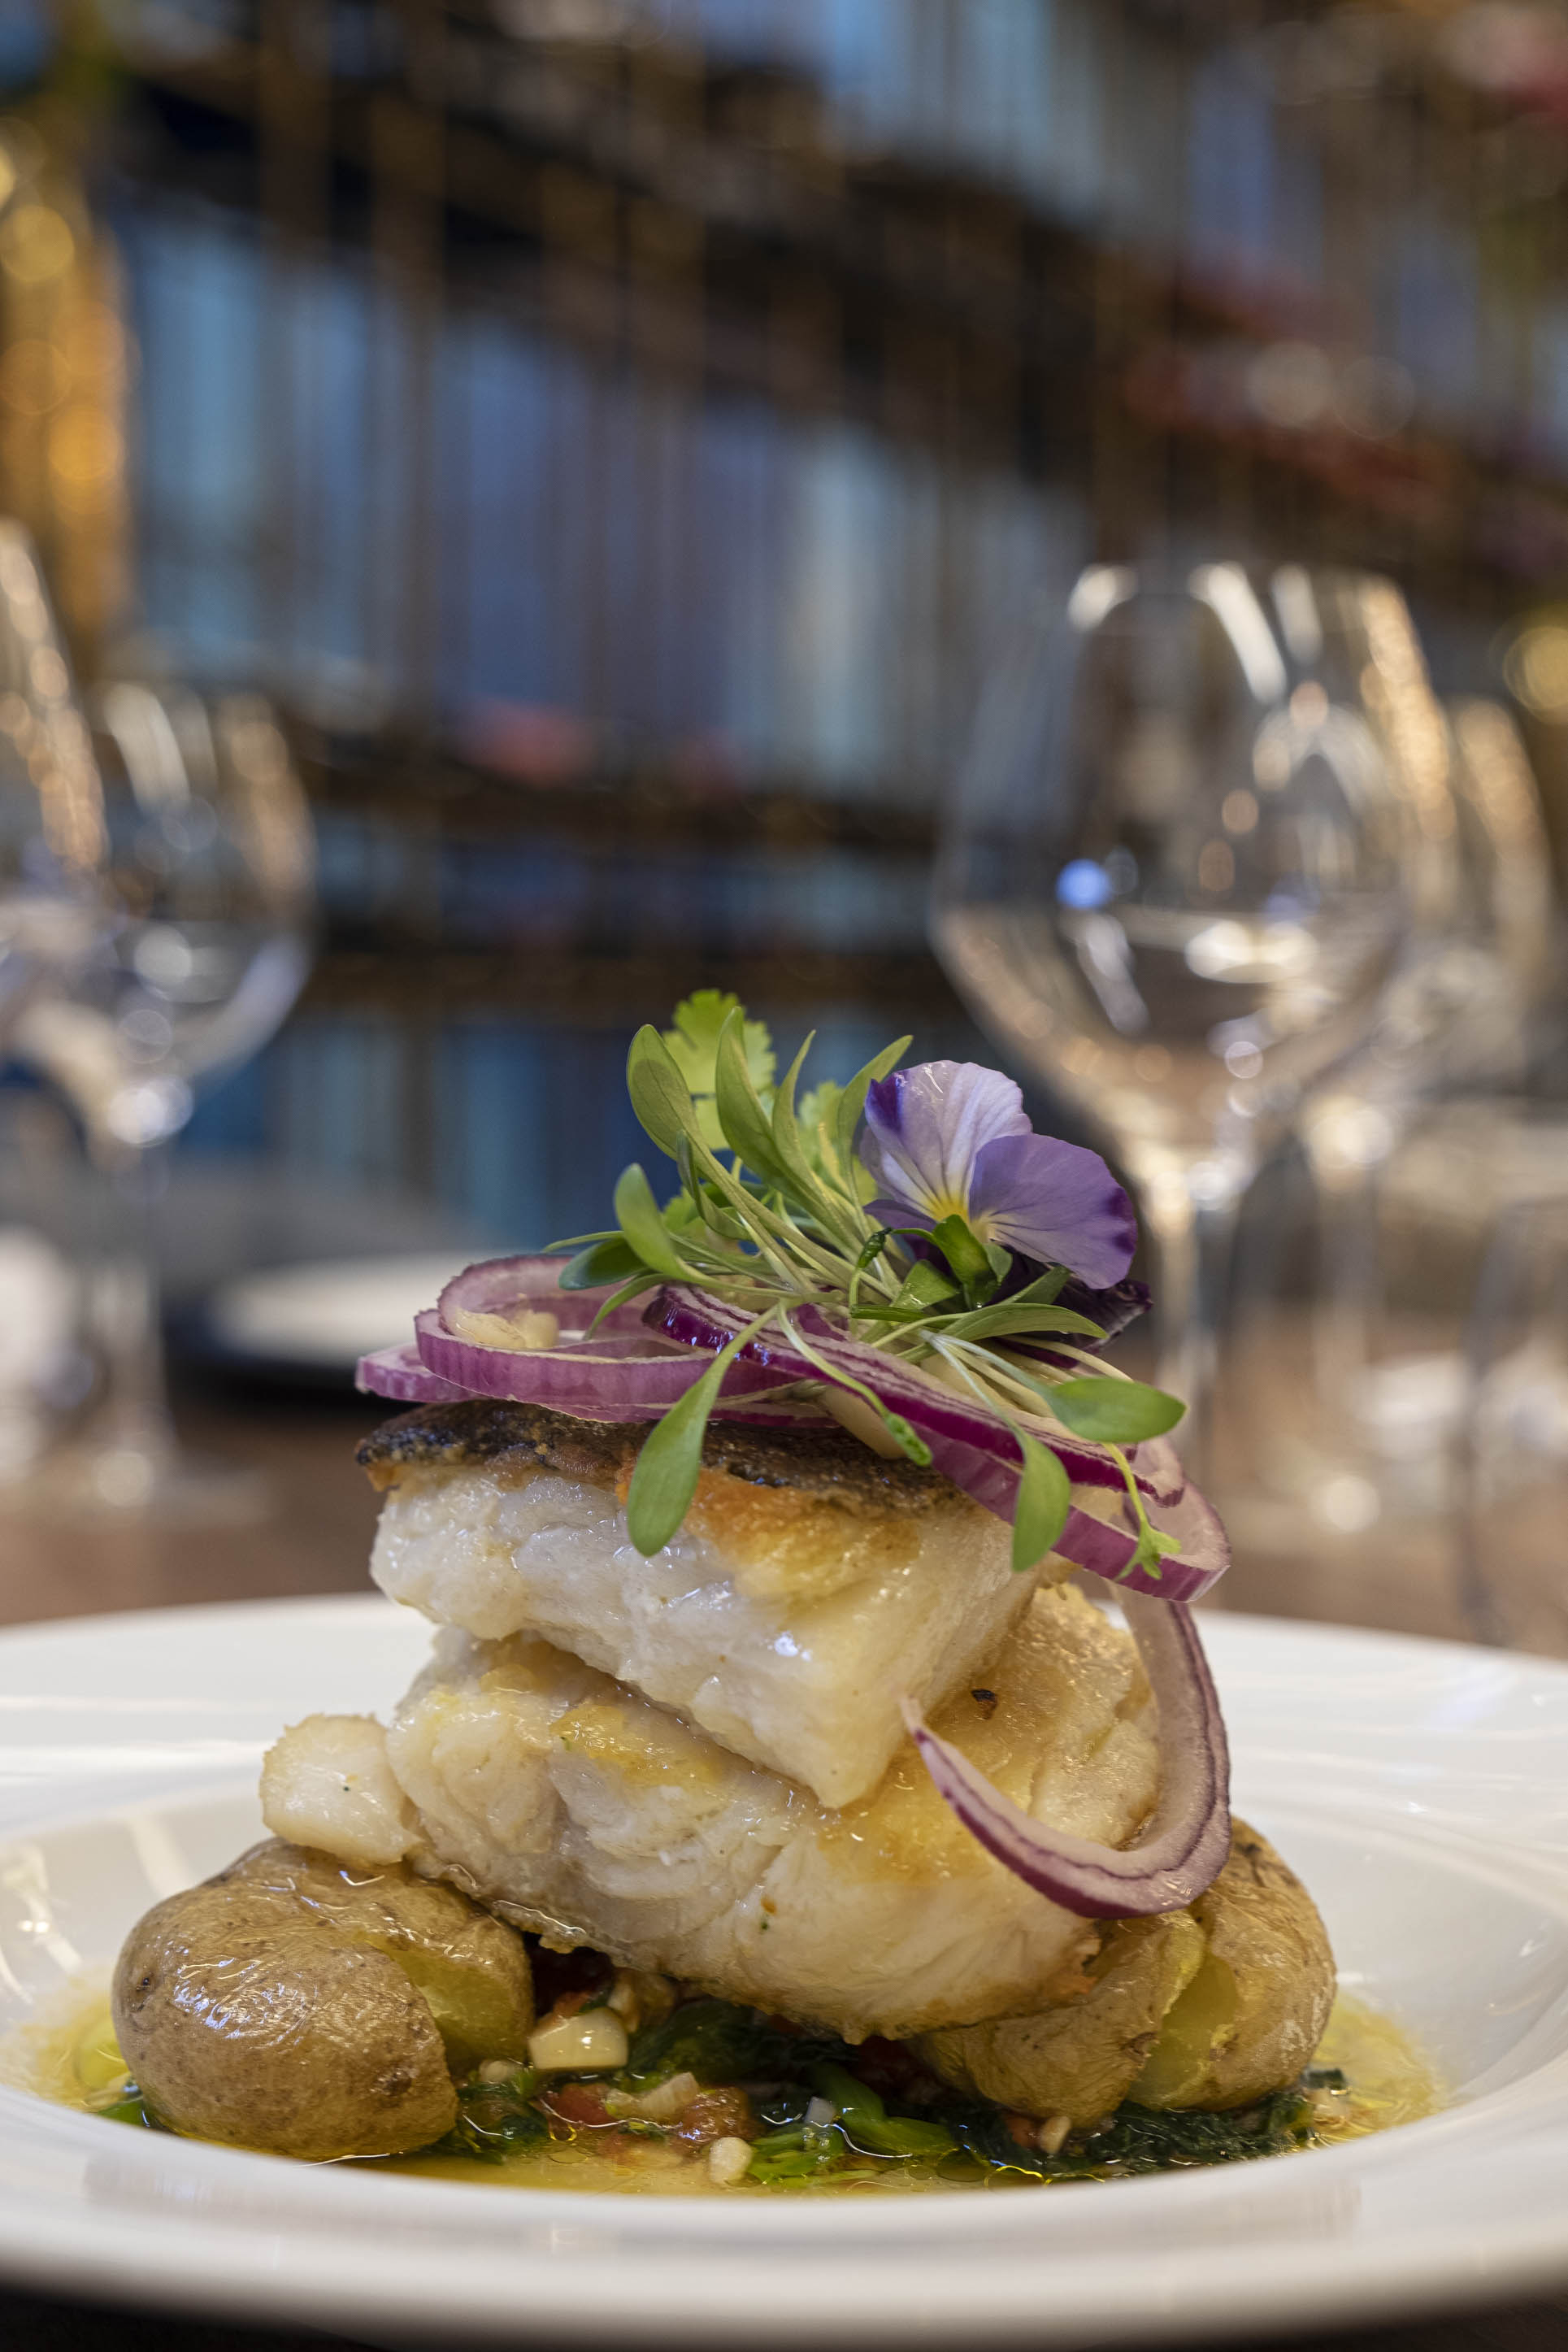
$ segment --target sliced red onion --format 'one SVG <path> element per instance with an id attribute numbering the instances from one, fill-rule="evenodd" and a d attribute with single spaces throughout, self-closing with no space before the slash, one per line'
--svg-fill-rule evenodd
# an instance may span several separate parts
<path id="1" fill-rule="evenodd" d="M 1138 1538 L 1121 1514 L 1108 1520 L 1088 1507 L 1093 1493 L 1123 1492 L 1122 1468 L 1103 1447 L 1044 1433 L 1040 1440 L 1058 1455 L 1079 1494 L 1055 1548 L 1059 1554 L 1128 1592 L 1140 1591 L 1163 1600 L 1191 1601 L 1208 1590 L 1229 1566 L 1229 1548 L 1218 1516 L 1182 1475 L 1175 1448 L 1160 1439 L 1125 1449 L 1155 1527 L 1177 1539 L 1181 1549 L 1152 1568 L 1135 1564 Z M 771 1327 L 743 1349 L 737 1362 L 797 1381 L 840 1375 L 872 1390 L 885 1406 L 905 1417 L 930 1446 L 934 1465 L 984 1507 L 1009 1521 L 1014 1514 L 1020 1454 L 1016 1439 L 1004 1419 L 977 1401 L 968 1401 L 880 1349 L 843 1339 L 813 1309 L 800 1314 L 817 1364 Z M 659 1293 L 647 1318 L 669 1336 L 706 1352 L 724 1345 L 739 1326 L 733 1309 L 711 1296 L 680 1285 Z"/>
<path id="2" fill-rule="evenodd" d="M 684 1396 L 706 1368 L 689 1349 L 659 1345 L 645 1329 L 565 1335 L 554 1348 L 514 1351 L 452 1337 L 431 1312 L 415 1318 L 416 1345 L 426 1368 L 473 1395 L 531 1403 L 585 1420 L 623 1422 L 657 1419 Z M 727 1374 L 722 1392 L 727 1398 L 749 1398 L 793 1384 L 800 1376 L 737 1361 Z"/>
<path id="3" fill-rule="evenodd" d="M 663 1290 L 646 1316 L 635 1300 L 613 1310 L 591 1335 L 589 1328 L 610 1290 L 561 1292 L 558 1259 L 524 1256 L 473 1265 L 445 1286 L 437 1309 L 416 1318 L 416 1346 L 364 1360 L 361 1385 L 404 1402 L 444 1402 L 472 1395 L 530 1403 L 590 1421 L 655 1421 L 685 1393 L 704 1368 L 693 1356 L 716 1351 L 734 1334 L 739 1320 L 727 1303 L 683 1286 Z M 986 1507 L 1010 1520 L 1016 1497 L 1019 1449 L 1002 1416 L 946 1389 L 881 1350 L 847 1339 L 813 1308 L 800 1316 L 818 1363 L 771 1328 L 746 1349 L 725 1378 L 721 1417 L 766 1424 L 826 1425 L 826 1417 L 782 1393 L 801 1382 L 818 1386 L 826 1375 L 867 1386 L 921 1433 L 937 1468 Z M 1177 1601 L 1196 1598 L 1229 1564 L 1223 1529 L 1199 1494 L 1186 1483 L 1174 1447 L 1160 1438 L 1126 1450 L 1155 1523 L 1180 1541 L 1181 1550 L 1154 1570 L 1134 1565 L 1137 1539 L 1123 1508 L 1105 1517 L 1093 1502 L 1122 1494 L 1122 1469 L 1104 1448 L 1070 1438 L 1049 1439 L 1078 1492 L 1057 1549 L 1081 1567 L 1128 1589 Z M 507 1349 L 465 1338 L 449 1328 L 459 1312 L 505 1314 L 546 1309 L 559 1320 L 558 1342 L 547 1349 Z"/>
<path id="4" fill-rule="evenodd" d="M 1131 1592 L 1124 1601 L 1128 1626 L 1141 1654 L 1158 1711 L 1160 1790 L 1155 1812 L 1138 1841 L 1121 1850 L 1051 1829 L 1027 1813 L 993 1785 L 957 1748 L 931 1731 L 909 1699 L 903 1702 L 905 1721 L 938 1791 L 967 1831 L 1005 1867 L 1051 1901 L 1085 1917 L 1144 1916 L 1186 1908 L 1218 1875 L 1229 1851 L 1228 1759 L 1223 1719 L 1195 1624 L 1184 1604 L 1161 1605 Z"/>
<path id="5" fill-rule="evenodd" d="M 798 1309 L 793 1319 L 810 1344 L 814 1362 L 776 1326 L 764 1330 L 741 1352 L 747 1361 L 787 1373 L 791 1380 L 821 1380 L 823 1364 L 871 1388 L 892 1409 L 904 1414 L 927 1437 L 948 1436 L 1017 1465 L 1019 1451 L 1006 1420 L 976 1399 L 968 1399 L 883 1350 L 842 1337 L 815 1307 Z M 687 1286 L 669 1286 L 656 1296 L 644 1318 L 652 1328 L 689 1347 L 716 1351 L 740 1328 L 741 1318 L 727 1302 Z M 1049 1441 L 1075 1482 L 1119 1489 L 1124 1485 L 1121 1469 L 1103 1447 L 1073 1438 Z"/>
<path id="6" fill-rule="evenodd" d="M 528 1255 L 481 1262 L 468 1267 L 444 1286 L 436 1302 L 435 1314 L 443 1330 L 451 1331 L 454 1312 L 509 1314 L 519 1309 L 544 1309 L 556 1315 L 564 1341 L 569 1342 L 585 1331 L 616 1286 L 609 1284 L 578 1291 L 561 1291 L 559 1281 L 566 1262 L 558 1257 Z M 646 1347 L 648 1337 L 642 1301 L 635 1299 L 612 1310 L 599 1325 L 596 1339 L 620 1333 L 633 1335 Z"/>
<path id="7" fill-rule="evenodd" d="M 662 1339 L 647 1327 L 636 1302 L 613 1309 L 591 1334 L 590 1327 L 612 1286 L 579 1291 L 560 1290 L 561 1260 L 523 1256 L 472 1265 L 445 1286 L 435 1309 L 415 1318 L 416 1349 L 427 1370 L 463 1393 L 535 1404 L 586 1420 L 623 1422 L 657 1419 L 685 1393 L 705 1368 L 693 1362 L 691 1350 Z M 550 1348 L 512 1349 L 459 1336 L 449 1328 L 456 1313 L 510 1314 L 520 1310 L 548 1311 L 557 1318 L 559 1337 Z M 753 1401 L 790 1382 L 785 1375 L 738 1364 L 731 1368 L 724 1385 L 725 1398 Z"/>
<path id="8" fill-rule="evenodd" d="M 413 1343 L 408 1343 L 371 1353 L 360 1359 L 356 1370 L 356 1387 L 362 1391 L 413 1403 L 442 1403 L 464 1402 L 470 1393 L 465 1389 L 429 1371 Z"/>

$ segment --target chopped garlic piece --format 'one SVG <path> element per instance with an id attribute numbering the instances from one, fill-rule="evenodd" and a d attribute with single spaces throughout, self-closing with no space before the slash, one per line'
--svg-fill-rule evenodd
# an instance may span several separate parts
<path id="1" fill-rule="evenodd" d="M 698 2094 L 700 2087 L 694 2074 L 682 2071 L 643 2095 L 612 2092 L 605 2102 L 609 2112 L 620 2119 L 637 2119 L 663 2125 L 677 2122 Z"/>
<path id="2" fill-rule="evenodd" d="M 518 1309 L 508 1315 L 455 1307 L 449 1318 L 449 1328 L 454 1336 L 479 1344 L 516 1351 L 539 1351 L 555 1348 L 559 1339 L 559 1318 L 549 1310 Z"/>
<path id="3" fill-rule="evenodd" d="M 675 1982 L 667 1977 L 645 1971 L 619 1968 L 605 2005 L 621 2017 L 631 2033 L 645 2024 L 659 2021 L 674 2009 L 675 1999 Z"/>
<path id="4" fill-rule="evenodd" d="M 587 2009 L 568 2017 L 550 2019 L 534 2032 L 528 2042 L 529 2063 L 538 2072 L 616 2070 L 625 2064 L 629 2051 L 628 2038 L 622 2021 L 606 2008 Z"/>
<path id="5" fill-rule="evenodd" d="M 737 2137 L 727 2137 L 711 2144 L 708 2153 L 708 2168 L 710 2179 L 716 2187 L 729 2187 L 738 2182 L 750 2167 L 751 2149 L 747 2142 Z"/>
<path id="6" fill-rule="evenodd" d="M 1071 2120 L 1069 2115 L 1058 2113 L 1051 2117 L 1040 2126 L 1036 2136 L 1039 2147 L 1047 2157 L 1055 2157 L 1061 2150 L 1071 2130 Z"/>

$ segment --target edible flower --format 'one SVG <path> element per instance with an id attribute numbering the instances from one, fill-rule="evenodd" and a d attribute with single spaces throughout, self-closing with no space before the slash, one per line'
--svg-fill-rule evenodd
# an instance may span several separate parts
<path id="1" fill-rule="evenodd" d="M 1180 1401 L 1112 1370 L 1095 1352 L 1144 1301 L 1116 1296 L 1134 1247 L 1128 1199 L 1093 1152 L 1034 1134 L 1014 1082 L 979 1066 L 941 1061 L 899 1069 L 907 1036 L 887 1046 L 844 1084 L 797 1091 L 810 1037 L 780 1077 L 768 1031 L 735 998 L 708 991 L 679 1006 L 671 1031 L 639 1030 L 627 1061 L 631 1103 L 652 1142 L 676 1165 L 677 1188 L 663 1201 L 641 1163 L 624 1170 L 614 1190 L 615 1225 L 558 1245 L 576 1253 L 546 1286 L 519 1282 L 512 1261 L 471 1269 L 449 1286 L 416 1333 L 417 1367 L 387 1367 L 395 1395 L 429 1376 L 438 1394 L 507 1396 L 592 1418 L 654 1420 L 630 1480 L 627 1525 L 635 1548 L 650 1556 L 673 1540 L 696 1493 L 709 1416 L 789 1422 L 803 1411 L 841 1421 L 877 1449 L 946 1473 L 1013 1524 L 1013 1564 L 1027 1570 L 1061 1544 L 1082 1566 L 1167 1598 L 1203 1590 L 1223 1564 L 1217 1542 L 1201 1559 L 1148 1517 L 1148 1501 L 1173 1511 L 1186 1496 L 1158 1459 L 1134 1465 L 1124 1450 L 1165 1435 L 1182 1415 Z M 1117 1487 L 1125 1497 L 1114 1522 L 1072 1501 L 1075 1486 Z M 590 1290 L 598 1302 L 568 1330 L 571 1295 Z M 694 1381 L 669 1342 L 703 1362 Z"/>
<path id="2" fill-rule="evenodd" d="M 1109 1288 L 1128 1273 L 1137 1234 L 1132 1203 L 1097 1153 L 1033 1131 L 1018 1085 L 998 1071 L 944 1059 L 897 1071 L 868 1086 L 860 1157 L 880 1189 L 870 1212 L 887 1225 L 935 1229 L 957 1217 L 981 1244 L 995 1244 L 1040 1264 L 1063 1265 L 1096 1289 Z"/>

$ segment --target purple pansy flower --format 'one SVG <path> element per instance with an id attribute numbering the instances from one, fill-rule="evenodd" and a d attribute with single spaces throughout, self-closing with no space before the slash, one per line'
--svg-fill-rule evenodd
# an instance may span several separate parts
<path id="1" fill-rule="evenodd" d="M 861 1156 L 880 1188 L 870 1212 L 889 1224 L 932 1227 L 956 1213 L 982 1241 L 997 1243 L 1041 1264 L 1061 1264 L 1098 1289 L 1115 1284 L 1127 1273 L 1137 1236 L 1131 1201 L 1096 1153 L 1032 1131 L 1019 1087 L 1003 1074 L 974 1065 L 938 1061 L 895 1073 L 868 1087 Z"/>

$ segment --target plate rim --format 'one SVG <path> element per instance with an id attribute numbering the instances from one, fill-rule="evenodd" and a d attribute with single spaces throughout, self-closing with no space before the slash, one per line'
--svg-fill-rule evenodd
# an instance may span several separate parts
<path id="1" fill-rule="evenodd" d="M 746 2228 L 711 2233 L 693 2218 L 729 2209 L 657 2194 L 622 2200 L 560 2192 L 501 2190 L 532 2231 L 555 2239 L 614 2234 L 596 2208 L 685 2219 L 683 2261 L 701 2252 L 706 2279 L 677 2312 L 651 2311 L 633 2274 L 651 2256 L 638 2231 L 598 2264 L 590 2298 L 570 2250 L 510 2248 L 508 2278 L 471 2284 L 455 2310 L 448 2280 L 402 2279 L 379 2311 L 361 2277 L 332 2275 L 358 2215 L 348 2212 L 304 2239 L 263 2193 L 253 2225 L 237 2233 L 221 2215 L 216 2233 L 150 2227 L 149 2218 L 97 2205 L 86 2233 L 78 2207 L 48 2212 L 0 2197 L 0 2274 L 18 2284 L 102 2300 L 326 2326 L 430 2328 L 490 2340 L 517 2334 L 520 2288 L 531 2331 L 545 2324 L 561 2342 L 591 2338 L 614 2324 L 628 2343 L 720 2342 L 741 2319 L 758 2343 L 793 2342 L 814 2329 L 799 2309 L 759 2310 L 758 2270 L 798 2263 L 801 2237 L 862 2271 L 853 2331 L 873 2344 L 948 2334 L 961 2319 L 973 2339 L 1074 2344 L 1113 2335 L 1152 2342 L 1408 2316 L 1547 2290 L 1568 2278 L 1568 2233 L 1546 2239 L 1536 2216 L 1424 2252 L 1421 2270 L 1388 2265 L 1369 2242 L 1300 2245 L 1265 2231 L 1256 2248 L 1233 2244 L 1128 2267 L 1109 2301 L 1092 2295 L 1060 2247 L 1051 2246 L 1047 2277 L 1024 2221 L 989 2242 L 986 2284 L 979 2296 L 957 2261 L 919 2265 L 921 2308 L 893 2303 L 879 2252 L 905 2259 L 925 2200 L 888 2204 L 907 2224 L 880 2232 L 869 2206 L 822 2210 L 807 2226 L 748 2200 Z M 372 1591 L 217 1602 L 44 1620 L 0 1630 L 0 1711 L 16 1690 L 13 1667 L 134 1633 L 139 1641 L 218 1636 L 249 1622 L 298 1620 L 424 1629 L 424 1621 Z M 1568 1663 L 1388 1631 L 1213 1611 L 1203 1614 L 1222 1652 L 1300 1636 L 1322 1662 L 1347 1650 L 1458 1666 L 1479 1661 L 1568 1692 Z M 37 1788 L 0 1791 L 0 1844 L 83 1829 L 147 1805 L 182 1808 L 239 1796 L 239 1769 L 114 1805 L 101 1789 L 28 1831 Z M 1325 2187 L 1413 2161 L 1507 2090 L 1375 2139 L 1311 2155 L 1312 2177 Z M 235 2188 L 300 2172 L 287 2160 L 175 2141 L 196 2182 L 213 2162 Z M 1217 2197 L 1218 2175 L 1197 2173 L 1114 2185 L 1131 2222 L 1152 2198 L 1166 2211 Z M 1508 1863 L 1533 1858 L 1542 1878 L 1568 1906 L 1568 1856 L 1525 1840 L 1504 1850 Z M 29 2108 L 95 2135 L 102 2126 L 16 2090 L 0 2088 L 0 2131 Z M 465 2184 L 392 2177 L 423 2201 L 467 2210 L 485 2191 Z M 1568 2054 L 1540 2070 L 1546 2105 L 1568 2127 Z M 1291 2185 L 1273 2164 L 1245 2168 L 1272 2203 L 1291 2202 Z M 1350 1811 L 1302 1798 L 1293 1810 L 1351 1821 Z M 747 2269 L 744 2306 L 726 2301 L 737 2263 Z M 297 2270 L 287 2274 L 278 2254 L 292 2231 Z M 845 2307 L 841 2279 L 835 2283 L 835 2334 Z M 1467 1841 L 1445 1832 L 1439 1841 L 1463 1856 Z M 1103 2287 L 1103 2255 L 1087 2264 Z"/>

